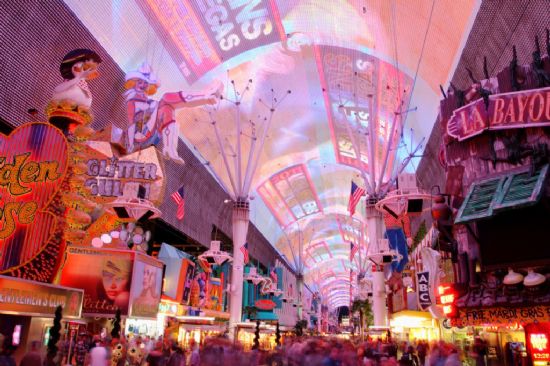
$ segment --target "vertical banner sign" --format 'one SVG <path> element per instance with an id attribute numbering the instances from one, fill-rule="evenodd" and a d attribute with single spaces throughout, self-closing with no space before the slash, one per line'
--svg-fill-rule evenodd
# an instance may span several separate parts
<path id="1" fill-rule="evenodd" d="M 432 300 L 430 296 L 430 289 L 429 272 L 418 272 L 417 275 L 418 302 L 419 306 L 422 310 L 426 310 L 432 304 Z"/>
<path id="2" fill-rule="evenodd" d="M 57 194 L 65 177 L 68 163 L 67 142 L 61 131 L 51 125 L 43 123 L 29 123 L 16 129 L 8 136 L 0 135 L 0 274 L 46 282 L 50 281 L 57 266 L 62 248 L 63 222 L 59 217 L 63 214 Z"/>

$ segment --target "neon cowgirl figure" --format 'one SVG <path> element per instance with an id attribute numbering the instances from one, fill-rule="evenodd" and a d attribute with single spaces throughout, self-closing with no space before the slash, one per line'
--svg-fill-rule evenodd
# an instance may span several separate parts
<path id="1" fill-rule="evenodd" d="M 143 63 L 138 70 L 127 73 L 125 86 L 126 92 L 127 111 L 129 120 L 127 148 L 129 153 L 139 150 L 151 145 L 156 145 L 162 137 L 163 147 L 163 155 L 177 162 L 183 163 L 177 152 L 179 134 L 175 118 L 175 109 L 180 108 L 190 108 L 210 104 L 215 104 L 217 98 L 223 90 L 223 83 L 215 82 L 209 90 L 196 94 L 186 94 L 181 91 L 166 93 L 157 101 L 149 97 L 155 94 L 160 85 L 159 81 L 148 64 Z"/>

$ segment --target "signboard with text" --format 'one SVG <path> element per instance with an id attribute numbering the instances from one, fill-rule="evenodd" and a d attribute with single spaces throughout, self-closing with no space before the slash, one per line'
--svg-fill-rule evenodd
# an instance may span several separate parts
<path id="1" fill-rule="evenodd" d="M 44 282 L 50 281 L 58 262 L 63 243 L 62 238 L 63 226 L 59 217 L 60 213 L 52 205 L 59 190 L 66 174 L 68 163 L 67 141 L 61 131 L 49 124 L 43 123 L 30 123 L 17 128 L 8 136 L 0 135 L 0 273 L 16 277 L 23 277 Z"/>
<path id="2" fill-rule="evenodd" d="M 467 105 L 455 110 L 447 123 L 447 133 L 460 141 L 467 139 L 480 134 L 486 130 L 494 130 L 533 127 L 550 126 L 550 88 L 539 89 L 491 95 L 489 98 L 487 109 L 483 99 L 479 99 Z"/>
<path id="3" fill-rule="evenodd" d="M 418 302 L 419 306 L 422 310 L 426 310 L 432 304 L 432 300 L 430 294 L 430 289 L 429 272 L 425 272 L 419 272 L 415 275 L 417 275 L 417 280 Z"/>
<path id="4" fill-rule="evenodd" d="M 161 160 L 155 147 L 153 146 L 134 153 L 119 157 L 112 156 L 110 150 L 94 149 L 97 145 L 92 145 L 91 156 L 86 162 L 86 179 L 84 184 L 91 196 L 100 203 L 109 203 L 120 197 L 124 197 L 128 199 L 145 199 L 157 203 L 161 202 L 163 193 L 164 175 Z"/>
<path id="5" fill-rule="evenodd" d="M 59 305 L 63 307 L 63 318 L 80 318 L 81 314 L 83 299 L 83 290 L 50 285 L 3 276 L 0 276 L 0 313 L 49 317 L 53 317 L 56 309 Z"/>
<path id="6" fill-rule="evenodd" d="M 534 305 L 532 306 L 502 307 L 480 308 L 458 308 L 457 315 L 452 321 L 452 326 L 474 326 L 507 324 L 516 323 L 523 324 L 537 321 L 540 322 L 550 321 L 550 305 Z"/>
<path id="7" fill-rule="evenodd" d="M 286 36 L 281 23 L 275 1 L 269 0 L 224 0 L 212 1 L 194 0 L 190 1 L 176 0 L 157 1 L 153 0 L 138 0 L 138 4 L 159 34 L 163 35 L 162 39 L 170 54 L 188 82 L 192 83 L 221 63 L 248 50 L 284 40 Z"/>

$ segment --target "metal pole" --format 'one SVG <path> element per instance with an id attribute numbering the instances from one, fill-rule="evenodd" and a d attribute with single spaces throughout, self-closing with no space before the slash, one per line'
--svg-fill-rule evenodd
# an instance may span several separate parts
<path id="1" fill-rule="evenodd" d="M 243 196 L 247 197 L 249 192 L 244 188 L 248 186 L 247 183 L 251 178 L 250 176 L 252 163 L 253 163 L 253 158 L 255 146 L 257 139 L 257 138 L 254 131 L 252 138 L 251 144 L 246 165 L 246 170 L 244 180 L 244 185 L 242 193 Z M 261 154 L 261 148 L 258 152 L 258 155 Z"/>
<path id="2" fill-rule="evenodd" d="M 411 153 L 401 164 L 399 168 L 395 170 L 394 174 L 392 174 L 391 178 L 388 182 L 382 193 L 381 197 L 384 197 L 393 183 L 397 178 L 400 173 L 404 170 L 415 154 L 421 146 L 425 138 L 423 137 L 421 141 Z"/>
<path id="3" fill-rule="evenodd" d="M 373 283 L 373 295 L 372 304 L 374 319 L 374 326 L 379 327 L 383 327 L 387 326 L 386 294 L 385 289 L 385 280 L 384 273 L 380 265 L 376 265 L 372 273 Z M 369 232 L 369 239 L 371 242 L 370 251 L 372 255 L 379 252 L 379 245 L 374 245 L 382 237 L 383 219 L 382 214 L 376 210 L 374 204 L 367 204 L 366 210 L 367 214 L 367 228 Z"/>
<path id="4" fill-rule="evenodd" d="M 378 179 L 378 187 L 381 187 L 387 164 L 389 159 L 389 155 L 391 150 L 393 141 L 393 137 L 395 133 L 395 129 L 397 125 L 397 116 L 398 116 L 397 112 L 394 112 L 394 116 L 391 127 L 391 132 L 388 143 L 387 148 L 385 152 L 384 159 L 381 172 L 380 171 L 380 175 Z"/>
<path id="5" fill-rule="evenodd" d="M 233 189 L 233 195 L 234 195 L 233 199 L 237 199 L 237 192 L 234 180 L 230 170 L 229 164 L 227 160 L 227 156 L 224 149 L 219 132 L 217 128 L 217 122 L 213 121 L 212 124 L 214 127 L 214 129 L 216 137 L 223 159 L 231 185 Z"/>
<path id="6" fill-rule="evenodd" d="M 370 195 L 374 195 L 374 190 L 362 166 L 362 162 L 359 149 L 354 135 L 353 134 L 351 130 L 350 124 L 346 117 L 344 117 L 346 119 L 345 123 L 348 134 L 350 137 L 358 163 L 358 168 L 360 171 L 363 178 L 368 191 Z M 344 115 L 345 116 L 345 112 L 342 112 Z M 370 165 L 370 160 L 369 163 Z"/>
<path id="7" fill-rule="evenodd" d="M 369 121 L 369 133 L 365 140 L 366 140 L 368 144 L 367 148 L 370 153 L 369 160 L 369 165 L 371 173 L 372 185 L 373 192 L 376 192 L 377 188 L 376 183 L 376 172 L 375 167 L 376 163 L 375 154 L 375 146 L 377 135 L 374 126 L 374 118 L 372 104 L 372 98 L 370 98 L 369 115 L 370 116 Z"/>
<path id="8" fill-rule="evenodd" d="M 264 144 L 266 136 L 271 124 L 274 110 L 272 110 L 270 116 L 262 133 L 259 144 L 258 151 L 254 159 L 254 163 L 253 163 L 251 172 L 248 178 L 245 178 L 243 193 L 248 194 L 254 175 L 256 171 L 260 156 L 263 149 Z"/>
<path id="9" fill-rule="evenodd" d="M 237 165 L 236 169 L 238 186 L 237 199 L 243 197 L 242 188 L 243 190 L 242 180 L 241 163 L 242 165 L 241 158 L 242 160 L 241 151 L 241 128 L 240 107 L 239 109 L 240 104 L 240 100 L 238 100 L 235 105 L 236 105 L 237 123 Z"/>
<path id="10" fill-rule="evenodd" d="M 237 323 L 241 322 L 242 318 L 243 283 L 244 257 L 241 248 L 245 243 L 248 230 L 249 220 L 249 205 L 248 201 L 241 201 L 237 200 L 234 203 L 232 214 L 233 248 L 233 255 L 230 302 L 229 336 L 236 340 Z"/>

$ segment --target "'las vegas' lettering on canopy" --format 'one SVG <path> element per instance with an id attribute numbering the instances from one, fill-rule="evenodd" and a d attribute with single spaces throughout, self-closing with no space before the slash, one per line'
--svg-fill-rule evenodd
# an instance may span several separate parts
<path id="1" fill-rule="evenodd" d="M 524 91 L 491 95 L 489 98 L 489 104 L 487 109 L 483 99 L 479 99 L 465 106 L 454 111 L 447 124 L 447 133 L 451 136 L 461 141 L 479 134 L 486 130 L 493 130 L 532 127 L 550 126 L 550 88 L 539 89 Z"/>

